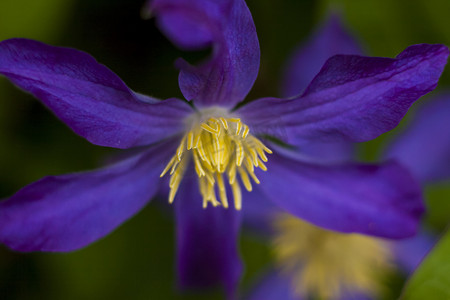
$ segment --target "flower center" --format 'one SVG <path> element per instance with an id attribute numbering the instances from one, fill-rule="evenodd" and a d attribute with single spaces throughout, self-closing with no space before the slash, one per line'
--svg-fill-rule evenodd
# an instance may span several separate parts
<path id="1" fill-rule="evenodd" d="M 325 230 L 288 215 L 284 214 L 275 219 L 276 236 L 274 240 L 275 256 L 278 264 L 282 270 L 291 276 L 293 289 L 300 297 L 317 296 L 321 299 L 338 299 L 342 291 L 353 292 L 362 292 L 369 295 L 377 296 L 384 289 L 379 279 L 392 269 L 392 254 L 387 246 L 381 240 L 357 234 L 344 234 Z"/>
<path id="2" fill-rule="evenodd" d="M 161 177 L 170 172 L 170 185 L 169 203 L 173 203 L 173 201 L 190 159 L 192 158 L 198 178 L 200 192 L 203 198 L 203 208 L 207 207 L 208 203 L 217 206 L 221 204 L 224 208 L 228 208 L 228 200 L 225 183 L 230 185 L 234 200 L 235 209 L 240 210 L 242 205 L 241 201 L 242 196 L 237 173 L 244 186 L 249 191 L 253 190 L 250 176 L 256 184 L 260 183 L 254 172 L 256 167 L 266 171 L 267 169 L 264 163 L 267 159 L 266 153 L 273 153 L 261 141 L 249 133 L 249 127 L 241 122 L 240 118 L 228 117 L 222 110 L 210 109 L 201 114 L 189 119 L 190 130 L 184 135 L 176 152 L 163 171 Z M 216 190 L 220 198 L 220 203 L 217 199 Z"/>

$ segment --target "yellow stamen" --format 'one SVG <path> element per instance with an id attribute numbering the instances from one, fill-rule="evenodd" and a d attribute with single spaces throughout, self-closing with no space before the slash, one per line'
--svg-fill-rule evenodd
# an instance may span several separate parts
<path id="1" fill-rule="evenodd" d="M 229 180 L 229 184 L 231 185 L 235 182 L 237 165 L 236 164 L 232 164 L 230 167 L 228 174 Z"/>
<path id="2" fill-rule="evenodd" d="M 196 136 L 193 148 L 198 148 L 200 141 L 201 136 L 199 135 L 197 135 L 197 138 Z"/>
<path id="3" fill-rule="evenodd" d="M 219 132 L 218 133 L 218 128 L 213 128 L 209 125 L 205 123 L 203 123 L 202 125 L 201 123 L 201 128 L 213 134 L 218 134 Z"/>
<path id="4" fill-rule="evenodd" d="M 262 149 L 261 148 L 257 148 L 256 150 L 262 161 L 267 162 L 268 160 L 267 156 L 266 155 Z"/>
<path id="5" fill-rule="evenodd" d="M 188 141 L 187 150 L 191 150 L 194 146 L 194 136 L 192 131 L 191 130 L 188 134 Z"/>
<path id="6" fill-rule="evenodd" d="M 195 168 L 197 173 L 199 177 L 205 176 L 206 175 L 201 164 L 199 160 L 198 155 L 196 152 L 193 152 L 193 155 L 195 164 Z"/>
<path id="7" fill-rule="evenodd" d="M 235 147 L 236 145 L 236 164 L 237 166 L 241 166 L 244 156 L 244 150 L 240 141 L 237 141 Z"/>
<path id="8" fill-rule="evenodd" d="M 240 118 L 216 116 L 192 123 L 190 129 L 183 137 L 175 153 L 161 174 L 161 177 L 170 171 L 170 186 L 169 203 L 173 202 L 177 191 L 189 161 L 192 155 L 195 169 L 198 176 L 200 193 L 203 198 L 203 205 L 205 209 L 210 202 L 213 206 L 221 205 L 225 208 L 229 206 L 225 183 L 230 184 L 234 200 L 235 209 L 240 210 L 242 206 L 242 197 L 240 185 L 235 176 L 238 172 L 244 186 L 248 191 L 252 191 L 251 177 L 256 184 L 261 183 L 254 173 L 256 166 L 265 171 L 267 169 L 263 162 L 267 162 L 266 153 L 273 153 L 259 140 L 250 134 L 250 128 L 241 122 Z M 216 183 L 220 201 L 216 198 Z M 224 180 L 224 176 L 229 177 Z"/>
<path id="9" fill-rule="evenodd" d="M 249 171 L 249 174 L 252 178 L 256 184 L 260 184 L 260 180 L 258 179 L 254 173 Z"/>
<path id="10" fill-rule="evenodd" d="M 177 155 L 178 161 L 180 161 L 185 148 L 184 145 L 186 138 L 186 136 L 184 136 L 177 150 Z"/>
<path id="11" fill-rule="evenodd" d="M 228 208 L 228 201 L 226 193 L 226 189 L 224 183 L 223 178 L 221 173 L 217 173 L 217 180 L 219 191 L 221 202 L 224 208 Z"/>
<path id="12" fill-rule="evenodd" d="M 226 119 L 222 117 L 221 116 L 220 121 L 221 121 L 223 125 L 225 130 L 228 130 L 228 123 Z"/>
<path id="13" fill-rule="evenodd" d="M 175 155 L 166 166 L 165 168 L 160 175 L 160 177 L 162 177 L 167 173 L 170 168 L 171 170 L 172 165 L 174 162 L 176 158 Z"/>
<path id="14" fill-rule="evenodd" d="M 242 124 L 240 121 L 237 123 L 236 130 L 236 135 L 239 135 L 242 128 Z"/>
<path id="15" fill-rule="evenodd" d="M 206 197 L 203 198 L 203 208 L 206 208 L 208 202 L 211 202 L 214 207 L 218 206 L 221 204 L 217 201 L 216 196 L 214 190 L 214 185 L 209 182 L 208 181 L 207 189 L 207 193 Z"/>
<path id="16" fill-rule="evenodd" d="M 252 161 L 250 157 L 247 156 L 246 158 L 245 165 L 248 171 L 252 173 L 254 172 L 254 166 Z"/>
<path id="17" fill-rule="evenodd" d="M 295 292 L 302 298 L 307 298 L 311 296 L 326 300 L 331 299 L 339 299 L 343 290 L 376 296 L 384 289 L 379 280 L 383 274 L 390 271 L 392 267 L 392 255 L 387 245 L 381 240 L 357 234 L 345 234 L 322 229 L 286 214 L 282 214 L 276 217 L 274 224 L 276 235 L 274 242 L 274 247 L 276 259 L 283 272 L 289 275 L 292 280 L 292 286 Z"/>
<path id="18" fill-rule="evenodd" d="M 255 183 L 259 184 L 260 182 L 259 180 L 254 173 L 254 167 L 252 163 L 251 164 L 251 160 L 247 160 L 245 164 L 245 166 L 249 175 L 251 176 Z"/>
<path id="19" fill-rule="evenodd" d="M 267 171 L 267 168 L 263 162 L 258 158 L 257 160 L 258 162 L 258 167 L 264 171 Z"/>
<path id="20" fill-rule="evenodd" d="M 249 127 L 246 125 L 244 125 L 244 129 L 242 134 L 242 138 L 246 138 L 249 132 Z"/>
<path id="21" fill-rule="evenodd" d="M 178 166 L 175 170 L 171 176 L 169 184 L 169 186 L 171 189 L 169 195 L 169 203 L 173 203 L 175 196 L 180 184 L 184 174 L 186 167 L 186 163 L 188 163 L 184 160 L 182 160 L 178 165 L 178 160 L 174 159 L 175 162 Z M 175 159 L 178 156 L 174 156 Z"/>
<path id="22" fill-rule="evenodd" d="M 180 161 L 181 160 L 175 160 L 175 162 L 174 162 L 170 172 L 170 176 L 171 174 L 172 176 L 175 171 Z"/>
<path id="23" fill-rule="evenodd" d="M 237 182 L 235 182 L 231 185 L 234 199 L 234 203 L 235 207 L 236 210 L 240 210 L 242 206 L 242 195 L 241 191 L 240 186 Z"/>
<path id="24" fill-rule="evenodd" d="M 248 191 L 252 191 L 252 186 L 247 173 L 246 172 L 243 168 L 239 167 L 238 170 L 241 177 L 241 179 L 244 185 L 247 190 Z"/>

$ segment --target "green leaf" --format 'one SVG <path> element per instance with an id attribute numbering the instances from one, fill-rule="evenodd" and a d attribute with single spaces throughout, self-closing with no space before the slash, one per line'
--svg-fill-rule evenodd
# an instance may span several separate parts
<path id="1" fill-rule="evenodd" d="M 450 230 L 449 230 L 426 258 L 418 268 L 406 285 L 400 300 L 421 300 L 425 299 L 430 300 L 437 299 L 435 300 L 450 299 Z"/>
<path id="2" fill-rule="evenodd" d="M 450 187 L 448 182 L 442 182 L 440 183 L 426 186 L 425 191 L 425 195 L 427 211 L 425 222 L 429 225 L 438 230 L 444 230 L 446 227 L 450 219 Z"/>

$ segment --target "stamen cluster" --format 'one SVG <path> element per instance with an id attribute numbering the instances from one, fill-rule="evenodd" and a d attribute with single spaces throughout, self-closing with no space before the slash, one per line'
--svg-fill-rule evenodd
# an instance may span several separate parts
<path id="1" fill-rule="evenodd" d="M 170 171 L 170 184 L 169 204 L 173 201 L 190 159 L 192 158 L 199 181 L 199 187 L 203 200 L 203 207 L 206 208 L 209 202 L 214 206 L 222 205 L 225 209 L 229 207 L 224 177 L 226 177 L 233 194 L 235 209 L 240 210 L 242 206 L 242 197 L 240 185 L 237 179 L 237 173 L 244 186 L 249 191 L 253 190 L 250 176 L 256 184 L 260 183 L 254 172 L 256 167 L 266 171 L 267 169 L 264 163 L 267 159 L 266 153 L 273 153 L 261 141 L 249 133 L 249 127 L 241 122 L 239 118 L 212 117 L 202 122 L 194 124 L 191 129 L 183 137 L 175 155 L 171 159 L 162 173 L 161 177 Z M 216 198 L 216 185 L 220 199 L 220 203 Z"/>
<path id="2" fill-rule="evenodd" d="M 338 299 L 344 291 L 359 292 L 370 295 L 379 295 L 383 288 L 379 279 L 391 269 L 392 254 L 386 244 L 379 239 L 357 234 L 347 234 L 326 230 L 307 223 L 299 219 L 286 214 L 281 214 L 275 220 L 276 237 L 274 241 L 275 256 L 278 264 L 287 275 L 292 278 L 292 285 L 299 297 L 315 296 L 321 299 Z"/>

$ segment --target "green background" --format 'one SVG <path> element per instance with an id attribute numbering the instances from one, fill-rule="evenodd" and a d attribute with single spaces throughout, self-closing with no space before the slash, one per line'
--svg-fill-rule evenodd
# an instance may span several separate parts
<path id="1" fill-rule="evenodd" d="M 222 299 L 218 290 L 183 293 L 177 290 L 174 269 L 174 227 L 170 211 L 164 203 L 153 203 L 108 236 L 84 249 L 71 253 L 60 254 L 42 253 L 19 254 L 0 246 L 0 299 Z M 141 20 L 140 15 L 143 0 L 0 0 L 0 40 L 15 37 L 33 38 L 56 45 L 78 48 L 91 54 L 118 74 L 133 90 L 161 98 L 181 95 L 177 83 L 177 71 L 173 66 L 173 60 L 180 56 L 195 60 L 201 58 L 204 53 L 183 53 L 172 46 L 156 29 L 153 20 Z M 247 0 L 248 5 L 253 15 L 261 46 L 261 66 L 259 76 L 248 98 L 278 95 L 279 80 L 286 58 L 299 43 L 303 41 L 331 10 L 340 10 L 348 26 L 358 38 L 369 55 L 393 57 L 409 45 L 419 43 L 441 43 L 450 45 L 450 0 L 410 0 L 406 1 L 378 0 L 319 1 L 311 0 Z M 115 154 L 114 150 L 92 145 L 72 132 L 32 97 L 15 88 L 5 78 L 0 78 L 0 198 L 6 198 L 21 187 L 46 175 L 66 173 L 96 168 L 109 156 Z M 271 252 L 262 240 L 244 231 L 240 245 L 246 268 L 241 290 L 249 287 L 257 274 L 271 264 Z M 425 188 L 429 210 L 424 224 L 438 235 L 447 226 L 450 215 L 450 190 L 446 182 Z M 387 141 L 394 139 L 398 129 L 360 146 L 360 159 L 375 160 Z M 397 296 L 403 280 L 390 280 L 392 288 L 387 297 Z M 450 84 L 450 72 L 446 71 L 437 89 L 443 89 Z M 438 262 L 449 261 L 448 255 L 439 255 Z M 425 277 L 434 277 L 431 270 Z M 400 127 L 407 125 L 408 116 Z"/>

